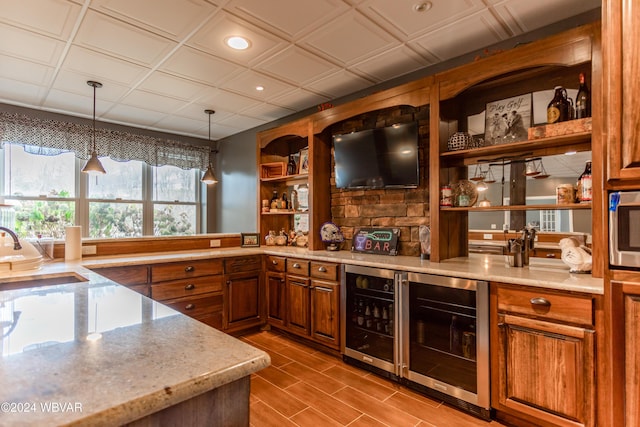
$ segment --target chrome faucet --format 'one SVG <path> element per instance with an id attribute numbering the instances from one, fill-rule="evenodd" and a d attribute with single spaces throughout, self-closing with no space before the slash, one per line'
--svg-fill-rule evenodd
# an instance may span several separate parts
<path id="1" fill-rule="evenodd" d="M 14 250 L 18 250 L 22 249 L 22 247 L 19 241 L 19 239 L 16 233 L 10 229 L 2 226 L 0 226 L 0 230 L 2 230 L 8 233 L 12 238 L 14 242 Z"/>

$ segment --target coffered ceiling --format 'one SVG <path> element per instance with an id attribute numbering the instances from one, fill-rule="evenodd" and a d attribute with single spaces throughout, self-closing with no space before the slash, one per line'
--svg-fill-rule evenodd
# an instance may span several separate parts
<path id="1" fill-rule="evenodd" d="M 94 79 L 104 84 L 97 92 L 97 120 L 203 138 L 208 137 L 208 118 L 203 109 L 213 109 L 211 139 L 220 139 L 365 88 L 599 7 L 599 0 L 174 0 L 0 0 L 0 102 L 8 104 L 91 118 L 93 89 L 85 82 Z M 249 48 L 239 52 L 226 46 L 225 39 L 233 35 L 245 36 L 250 42 Z"/>

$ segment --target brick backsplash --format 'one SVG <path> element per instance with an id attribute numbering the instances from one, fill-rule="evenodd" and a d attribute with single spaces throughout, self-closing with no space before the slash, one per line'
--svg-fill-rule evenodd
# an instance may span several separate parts
<path id="1" fill-rule="evenodd" d="M 420 183 L 419 188 L 403 189 L 336 189 L 332 154 L 331 197 L 331 209 L 332 221 L 340 226 L 345 238 L 344 249 L 351 249 L 351 240 L 355 230 L 361 227 L 395 227 L 401 229 L 398 250 L 400 255 L 419 256 L 420 248 L 418 233 L 419 225 L 429 225 L 429 187 L 428 183 L 429 111 L 428 106 L 420 107 L 401 106 L 380 110 L 355 117 L 333 125 L 330 130 L 332 135 L 342 134 L 350 132 L 389 126 L 395 124 L 417 121 L 419 126 L 419 161 Z"/>

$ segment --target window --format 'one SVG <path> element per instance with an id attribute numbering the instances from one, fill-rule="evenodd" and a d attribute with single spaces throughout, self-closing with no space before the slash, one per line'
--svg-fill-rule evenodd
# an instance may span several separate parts
<path id="1" fill-rule="evenodd" d="M 28 153 L 34 147 L 6 144 L 0 151 L 2 157 L 0 179 L 4 203 L 14 206 L 16 219 L 13 227 L 21 237 L 49 236 L 60 239 L 64 237 L 64 227 L 71 225 L 83 225 L 83 235 L 90 237 L 107 238 L 136 237 L 146 235 L 190 235 L 200 232 L 200 193 L 202 185 L 199 180 L 200 173 L 198 169 L 185 170 L 172 166 L 152 167 L 141 161 L 118 162 L 108 158 L 100 158 L 107 171 L 106 175 L 87 175 L 80 172 L 83 162 L 75 158 L 74 153 L 65 153 L 51 156 Z"/>

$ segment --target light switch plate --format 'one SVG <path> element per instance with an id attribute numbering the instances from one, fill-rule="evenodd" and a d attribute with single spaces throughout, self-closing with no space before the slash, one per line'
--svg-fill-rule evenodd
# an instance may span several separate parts
<path id="1" fill-rule="evenodd" d="M 82 246 L 82 255 L 93 255 L 97 254 L 97 246 L 95 245 L 84 245 L 86 246 Z"/>

